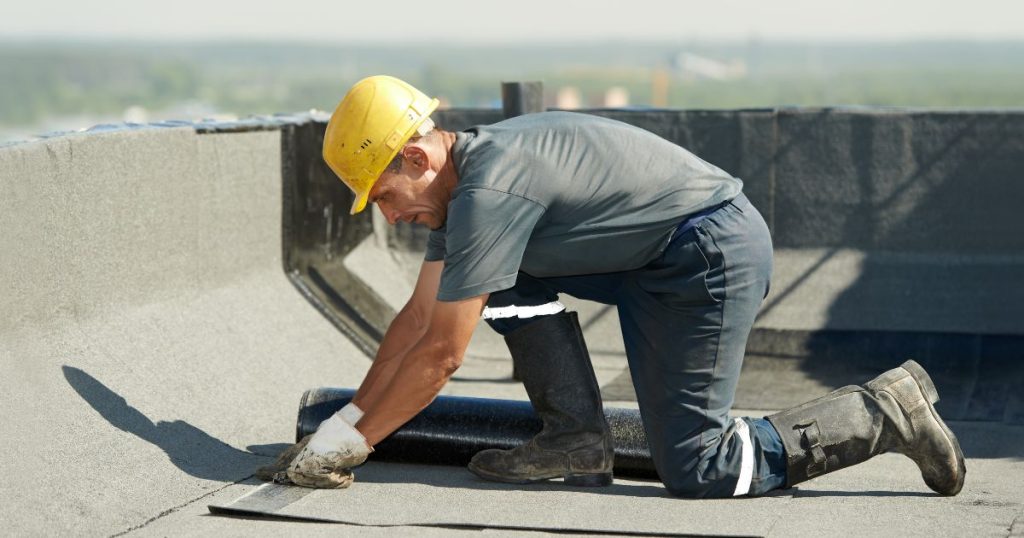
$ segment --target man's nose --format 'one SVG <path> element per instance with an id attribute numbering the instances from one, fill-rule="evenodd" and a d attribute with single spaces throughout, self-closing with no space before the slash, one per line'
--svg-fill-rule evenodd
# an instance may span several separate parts
<path id="1" fill-rule="evenodd" d="M 378 204 L 381 211 L 390 225 L 393 225 L 397 222 L 399 215 L 397 211 L 393 209 L 387 208 L 383 206 Z"/>

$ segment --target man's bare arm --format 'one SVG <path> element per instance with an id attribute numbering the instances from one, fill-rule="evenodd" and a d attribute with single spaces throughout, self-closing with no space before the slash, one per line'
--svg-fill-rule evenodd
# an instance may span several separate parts
<path id="1" fill-rule="evenodd" d="M 483 295 L 455 302 L 436 301 L 428 328 L 420 339 L 405 355 L 386 388 L 375 403 L 364 409 L 365 414 L 356 426 L 371 446 L 375 445 L 417 414 L 431 402 L 461 364 L 463 356 L 489 295 Z"/>
<path id="2" fill-rule="evenodd" d="M 383 391 L 388 385 L 406 353 L 418 342 L 428 328 L 436 300 L 443 263 L 441 260 L 422 264 L 412 296 L 390 324 L 386 332 L 371 366 L 353 399 L 353 403 L 363 410 L 373 407 Z"/>

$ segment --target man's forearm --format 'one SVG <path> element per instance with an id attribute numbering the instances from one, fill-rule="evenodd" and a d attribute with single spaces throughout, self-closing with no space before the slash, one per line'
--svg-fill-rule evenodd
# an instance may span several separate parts
<path id="1" fill-rule="evenodd" d="M 425 332 L 427 321 L 422 314 L 418 313 L 407 307 L 402 309 L 389 326 L 386 332 L 373 362 L 358 390 L 353 402 L 361 409 L 365 410 L 373 407 L 380 397 L 381 393 L 390 383 L 395 373 L 401 364 L 404 356 L 419 340 Z"/>
<path id="2" fill-rule="evenodd" d="M 458 301 L 448 302 L 435 302 L 430 312 L 429 326 L 414 346 L 398 359 L 392 362 L 390 383 L 382 387 L 374 386 L 371 392 L 376 397 L 363 409 L 365 413 L 356 426 L 371 446 L 382 440 L 414 416 L 431 402 L 459 366 L 488 297 L 486 294 Z"/>
<path id="3" fill-rule="evenodd" d="M 358 424 L 359 430 L 365 437 L 369 445 L 373 446 L 389 435 L 431 403 L 461 363 L 461 354 L 453 356 L 450 346 L 440 343 L 433 344 L 422 340 L 408 352 L 402 359 L 398 360 L 389 384 L 383 390 L 375 391 L 377 396 L 373 404 L 367 407 L 359 406 L 366 412 Z"/>

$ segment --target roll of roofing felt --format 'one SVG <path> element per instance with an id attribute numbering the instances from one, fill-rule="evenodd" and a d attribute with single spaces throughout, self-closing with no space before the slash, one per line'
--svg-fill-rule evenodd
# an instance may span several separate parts
<path id="1" fill-rule="evenodd" d="M 526 442 L 541 430 L 542 424 L 529 402 L 466 397 L 440 396 L 419 414 L 374 448 L 373 460 L 384 461 L 465 466 L 478 451 L 490 448 L 509 449 Z M 657 478 L 638 411 L 633 409 L 604 408 L 615 443 L 615 476 L 643 478 Z M 305 392 L 300 403 L 297 425 L 297 440 L 315 431 L 320 423 L 347 404 L 355 394 L 355 390 L 335 388 L 316 388 Z"/>

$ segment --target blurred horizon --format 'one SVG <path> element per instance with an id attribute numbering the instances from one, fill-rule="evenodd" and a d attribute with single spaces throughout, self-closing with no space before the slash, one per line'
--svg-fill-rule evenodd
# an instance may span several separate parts
<path id="1" fill-rule="evenodd" d="M 390 74 L 404 79 L 453 107 L 497 107 L 501 81 L 542 80 L 547 106 L 563 108 L 616 107 L 649 108 L 757 108 L 787 106 L 884 106 L 929 108 L 1024 108 L 1024 3 L 1017 0 L 865 0 L 823 3 L 818 0 L 720 0 L 716 2 L 632 0 L 626 4 L 539 0 L 487 3 L 471 0 L 391 0 L 386 4 L 347 3 L 330 0 L 293 0 L 276 4 L 237 0 L 179 0 L 172 5 L 126 0 L 43 0 L 7 5 L 0 20 L 0 141 L 25 138 L 39 133 L 83 129 L 99 123 L 232 118 L 317 109 L 331 111 L 352 82 L 372 74 Z"/>
<path id="2" fill-rule="evenodd" d="M 347 42 L 294 39 L 153 39 L 47 38 L 2 36 L 0 46 L 0 141 L 16 140 L 51 131 L 77 130 L 101 123 L 232 118 L 316 109 L 330 111 L 352 83 L 371 74 L 390 74 L 406 80 L 453 107 L 500 107 L 500 81 L 543 80 L 547 106 L 560 108 L 762 108 L 786 106 L 876 106 L 922 108 L 1024 108 L 1024 39 L 771 39 L 626 39 L 614 37 L 565 41 L 487 42 L 466 48 L 465 44 L 434 41 L 427 46 L 363 41 Z"/>

